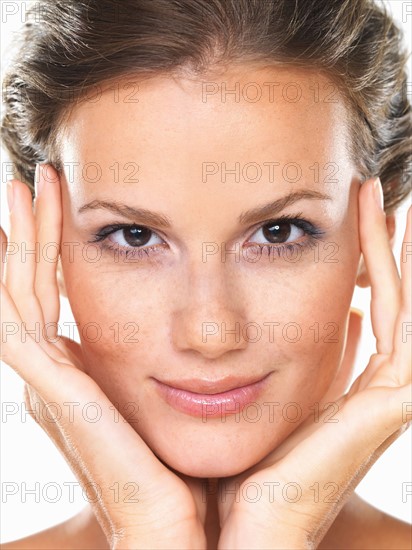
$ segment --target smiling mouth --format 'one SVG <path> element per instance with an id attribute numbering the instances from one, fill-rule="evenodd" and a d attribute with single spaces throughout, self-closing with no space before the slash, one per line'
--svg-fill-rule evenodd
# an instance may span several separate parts
<path id="1" fill-rule="evenodd" d="M 159 382 L 172 388 L 189 391 L 189 392 L 201 394 L 216 394 L 225 392 L 254 384 L 266 378 L 270 373 L 251 378 L 230 376 L 220 379 L 213 380 L 209 379 L 183 379 L 163 381 L 164 380 L 158 380 Z"/>
<path id="2" fill-rule="evenodd" d="M 232 376 L 216 380 L 194 379 L 161 381 L 153 378 L 159 395 L 171 406 L 177 410 L 193 416 L 204 417 L 219 417 L 238 413 L 250 403 L 255 401 L 265 388 L 273 371 L 262 376 L 250 378 Z"/>

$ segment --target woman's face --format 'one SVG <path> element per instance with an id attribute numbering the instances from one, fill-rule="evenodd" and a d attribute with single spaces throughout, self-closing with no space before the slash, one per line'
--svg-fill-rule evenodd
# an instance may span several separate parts
<path id="1" fill-rule="evenodd" d="M 138 83 L 131 76 L 75 106 L 61 141 L 63 209 L 62 264 L 67 295 L 78 326 L 88 372 L 161 460 L 180 472 L 197 477 L 223 477 L 243 471 L 264 457 L 312 413 L 335 377 L 342 358 L 348 315 L 360 258 L 357 199 L 360 178 L 348 155 L 347 113 L 334 85 L 323 76 L 304 69 L 238 67 L 209 80 L 158 77 Z M 115 224 L 133 227 L 117 229 L 104 238 L 104 229 Z M 295 221 L 281 221 L 280 216 L 294 217 Z M 102 240 L 88 245 L 99 233 Z M 205 399 L 195 393 L 210 394 Z"/>

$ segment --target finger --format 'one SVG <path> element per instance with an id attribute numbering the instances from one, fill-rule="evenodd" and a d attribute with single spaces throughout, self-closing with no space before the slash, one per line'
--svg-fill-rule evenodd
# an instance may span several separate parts
<path id="1" fill-rule="evenodd" d="M 22 319 L 5 285 L 0 282 L 1 314 L 2 321 L 1 326 L 1 359 L 16 371 L 16 372 L 24 381 L 40 391 L 49 386 L 57 376 L 57 366 L 46 352 L 26 330 Z"/>
<path id="2" fill-rule="evenodd" d="M 370 180 L 364 183 L 361 187 L 359 194 L 360 217 L 359 224 L 361 247 L 364 257 L 365 263 L 371 282 L 371 318 L 373 331 L 377 341 L 377 353 L 388 354 L 392 353 L 395 324 L 400 304 L 401 294 L 400 278 L 390 244 L 386 226 L 386 217 L 383 209 L 379 207 L 376 197 L 379 193 L 380 179 Z"/>
<path id="3" fill-rule="evenodd" d="M 411 382 L 412 348 L 411 344 L 412 332 L 412 233 L 412 207 L 409 207 L 405 232 L 402 247 L 400 264 L 401 270 L 401 304 L 398 316 L 396 322 L 393 345 L 393 363 L 399 371 L 400 384 L 403 385 Z"/>
<path id="4" fill-rule="evenodd" d="M 54 346 L 60 350 L 62 354 L 66 357 L 81 371 L 85 372 L 85 366 L 86 364 L 81 344 L 64 336 L 64 335 L 59 334 Z"/>
<path id="5" fill-rule="evenodd" d="M 32 203 L 32 196 L 28 186 L 15 178 L 12 182 L 14 198 L 10 216 L 10 237 L 8 241 L 9 252 L 6 256 L 4 283 L 20 317 L 31 337 L 44 348 L 51 357 L 61 356 L 60 351 L 56 356 L 52 345 L 45 338 L 46 334 L 42 309 L 35 293 L 35 286 L 36 264 L 39 254 L 39 244 L 36 240 L 36 231 Z"/>
<path id="6" fill-rule="evenodd" d="M 34 286 L 36 266 L 35 224 L 32 209 L 32 198 L 31 193 L 27 186 L 18 180 L 12 180 L 14 199 L 10 215 L 10 232 L 8 244 L 14 248 L 6 257 L 5 272 L 5 284 L 23 321 L 27 323 L 29 329 L 35 329 L 35 323 L 43 323 L 42 313 L 34 293 Z"/>
<path id="7" fill-rule="evenodd" d="M 6 254 L 7 246 L 7 237 L 5 233 L 1 227 L 0 228 L 0 236 L 1 258 L 1 276 L 0 280 L 3 282 L 4 281 L 5 269 Z"/>
<path id="8" fill-rule="evenodd" d="M 37 165 L 36 172 L 36 197 L 34 206 L 36 233 L 36 239 L 39 243 L 40 254 L 36 263 L 35 288 L 35 293 L 42 309 L 44 322 L 47 328 L 47 337 L 55 341 L 57 335 L 57 328 L 60 310 L 60 303 L 56 269 L 60 250 L 62 215 L 61 206 L 60 182 L 57 173 L 51 165 Z"/>
<path id="9" fill-rule="evenodd" d="M 348 326 L 343 358 L 339 369 L 331 385 L 322 399 L 321 404 L 336 402 L 344 393 L 352 377 L 356 357 L 361 339 L 362 321 L 363 313 L 352 307 L 349 314 Z"/>

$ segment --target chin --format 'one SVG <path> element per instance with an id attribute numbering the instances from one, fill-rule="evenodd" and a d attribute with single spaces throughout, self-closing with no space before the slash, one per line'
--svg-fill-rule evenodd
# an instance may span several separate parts
<path id="1" fill-rule="evenodd" d="M 136 430 L 155 455 L 169 468 L 184 475 L 199 478 L 223 478 L 240 474 L 253 467 L 267 457 L 298 425 L 282 420 L 272 421 L 265 417 L 258 422 L 237 421 L 235 415 L 229 415 L 223 420 L 214 419 L 205 423 L 200 419 L 194 419 L 178 414 L 173 415 L 168 412 L 164 416 L 151 414 L 144 417 Z"/>
<path id="2" fill-rule="evenodd" d="M 237 475 L 249 469 L 265 458 L 279 443 L 282 436 L 278 432 L 266 438 L 261 438 L 259 442 L 253 437 L 249 437 L 245 434 L 237 433 L 235 438 L 227 438 L 209 434 L 209 437 L 185 438 L 183 433 L 178 440 L 168 440 L 164 438 L 156 439 L 152 438 L 148 444 L 159 459 L 168 467 L 175 471 L 188 476 L 199 478 L 222 478 Z M 266 444 L 262 444 L 263 439 Z"/>
<path id="3" fill-rule="evenodd" d="M 168 467 L 178 473 L 197 478 L 221 478 L 233 476 L 241 473 L 248 469 L 258 462 L 259 459 L 255 460 L 245 457 L 239 457 L 234 449 L 232 456 L 228 456 L 223 459 L 215 456 L 208 459 L 206 457 L 192 456 L 188 457 L 186 453 L 182 456 L 176 455 L 167 458 L 157 455 L 160 460 Z"/>

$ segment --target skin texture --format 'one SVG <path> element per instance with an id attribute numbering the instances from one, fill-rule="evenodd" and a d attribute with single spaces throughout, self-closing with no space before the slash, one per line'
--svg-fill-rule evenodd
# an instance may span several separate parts
<path id="1" fill-rule="evenodd" d="M 75 108 L 61 136 L 63 227 L 63 242 L 79 242 L 71 259 L 69 246 L 63 247 L 62 264 L 67 295 L 80 330 L 87 371 L 113 402 L 118 403 L 121 412 L 128 401 L 139 406 L 134 427 L 156 454 L 171 467 L 190 476 L 215 477 L 237 474 L 264 458 L 311 413 L 310 407 L 320 401 L 339 369 L 349 308 L 358 270 L 360 254 L 357 226 L 357 194 L 360 181 L 347 153 L 346 111 L 336 92 L 332 102 L 315 101 L 310 86 L 332 84 L 318 74 L 287 68 L 253 70 L 241 66 L 207 82 L 225 82 L 228 90 L 254 82 L 263 90 L 262 98 L 254 103 L 219 93 L 204 97 L 200 80 L 160 78 L 139 83 L 138 103 L 127 103 L 125 90 L 116 104 L 111 88 L 102 94 L 98 102 L 86 102 Z M 255 422 L 256 408 L 242 414 L 204 420 L 177 412 L 157 396 L 152 379 L 221 378 L 234 374 L 250 377 L 272 373 L 258 401 L 259 421 Z M 224 262 L 220 253 L 224 242 L 227 250 L 246 251 L 246 243 L 269 243 L 259 229 L 273 217 L 269 214 L 253 225 L 237 223 L 238 215 L 301 189 L 328 194 L 332 200 L 302 200 L 283 209 L 281 214 L 300 215 L 324 231 L 318 243 L 319 262 L 309 247 L 296 263 L 282 257 L 251 256 L 228 254 Z M 98 262 L 89 262 L 82 252 L 95 231 L 113 223 L 145 223 L 141 219 L 130 220 L 102 209 L 76 213 L 81 206 L 95 200 L 115 201 L 165 214 L 171 220 L 171 227 L 153 235 L 149 244 L 157 245 L 157 253 L 137 261 L 115 262 L 113 252 L 103 251 Z M 138 183 L 113 182 L 116 161 L 125 176 L 127 163 L 138 164 Z M 288 101 L 278 92 L 294 81 L 304 90 L 300 101 Z M 97 343 L 81 334 L 83 325 L 97 322 L 102 332 Z M 129 322 L 138 327 L 138 343 L 123 342 Z M 222 162 L 229 168 L 240 162 L 240 178 L 222 176 Z M 217 323 L 218 334 L 205 338 L 201 328 L 203 322 Z M 256 183 L 253 168 L 243 172 L 246 163 L 258 163 L 263 173 Z M 255 331 L 242 332 L 247 322 L 259 325 L 261 338 L 255 343 Z M 220 252 L 203 257 L 204 243 L 215 243 Z M 302 335 L 295 343 L 296 330 L 284 333 L 287 323 L 298 323 Z M 205 163 L 217 163 L 218 173 L 204 177 Z M 239 342 L 230 332 L 224 337 L 224 326 L 232 330 L 238 322 L 241 329 Z M 288 163 L 298 163 L 302 176 L 294 183 L 295 169 L 283 170 Z M 291 241 L 307 242 L 308 237 L 296 227 Z M 120 341 L 114 341 L 113 322 L 120 323 Z M 91 163 L 98 163 L 102 176 L 94 183 L 95 172 Z M 271 97 L 266 82 L 279 82 Z M 319 323 L 319 341 L 315 343 L 313 324 Z M 320 170 L 317 183 L 312 166 L 318 161 Z M 121 231 L 109 238 L 122 245 Z M 266 162 L 279 162 L 270 175 Z M 300 410 L 283 408 L 296 402 Z M 324 166 L 333 162 L 334 174 Z M 272 408 L 262 403 L 280 403 Z M 269 332 L 268 322 L 277 323 Z"/>

